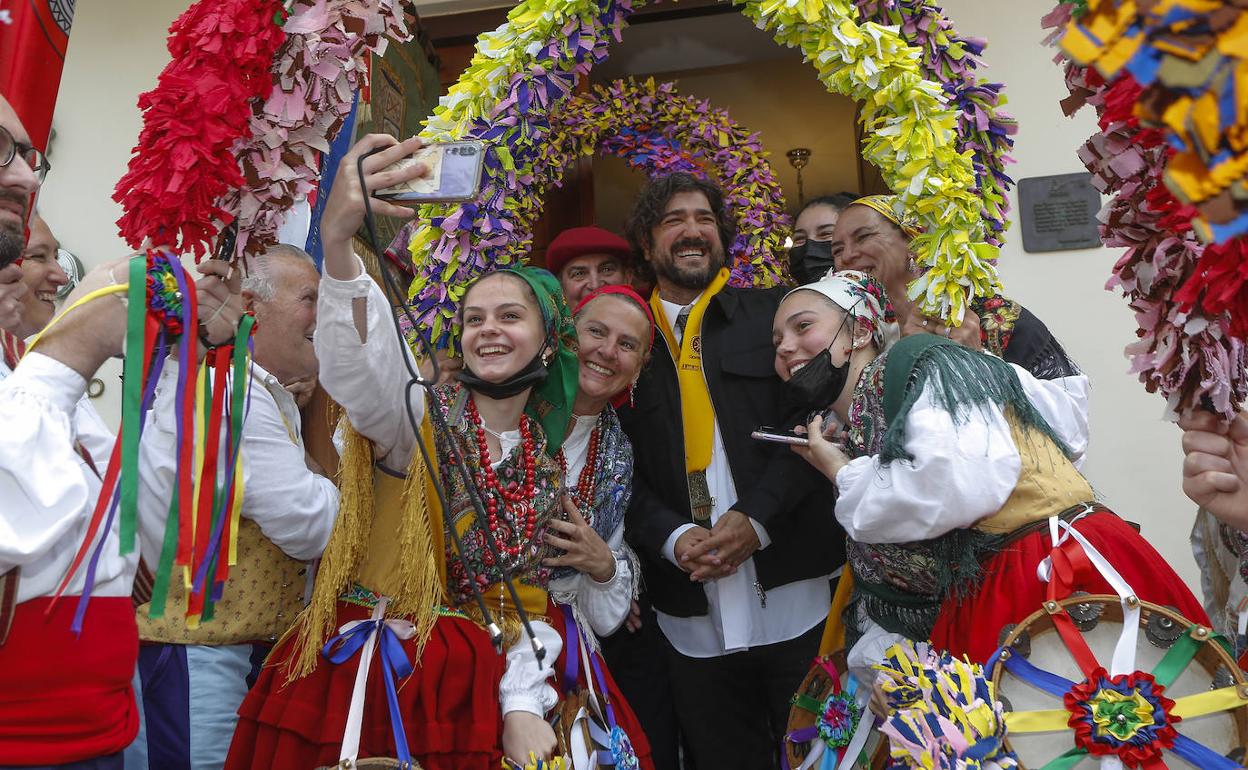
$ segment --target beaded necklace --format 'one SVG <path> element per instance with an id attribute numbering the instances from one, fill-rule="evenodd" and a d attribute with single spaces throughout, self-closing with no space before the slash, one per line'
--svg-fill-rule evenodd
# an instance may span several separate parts
<path id="1" fill-rule="evenodd" d="M 469 397 L 465 411 L 476 432 L 480 461 L 479 472 L 474 472 L 474 482 L 481 491 L 487 514 L 487 523 L 490 535 L 500 551 L 514 563 L 518 558 L 525 545 L 532 541 L 535 532 L 537 512 L 534 502 L 534 473 L 537 465 L 535 447 L 527 414 L 521 417 L 520 427 L 524 481 L 519 484 L 512 482 L 505 488 L 500 484 L 492 466 L 485 428 L 473 399 Z M 513 514 L 511 522 L 505 528 L 499 519 L 500 506 L 505 516 L 509 509 Z"/>
<path id="2" fill-rule="evenodd" d="M 575 488 L 569 492 L 573 502 L 581 512 L 587 524 L 592 524 L 592 506 L 594 498 L 595 480 L 598 462 L 601 433 L 599 425 L 596 423 L 590 434 L 585 463 L 579 474 Z M 561 471 L 561 479 L 567 480 L 567 462 L 564 450 L 561 447 L 557 454 L 557 458 Z"/>

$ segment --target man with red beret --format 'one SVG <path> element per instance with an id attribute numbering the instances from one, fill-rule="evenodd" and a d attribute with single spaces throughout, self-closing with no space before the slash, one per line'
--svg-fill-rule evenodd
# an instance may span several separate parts
<path id="1" fill-rule="evenodd" d="M 549 245 L 546 254 L 546 268 L 559 279 L 568 307 L 575 307 L 584 296 L 603 285 L 629 283 L 629 265 L 632 253 L 627 240 L 607 230 L 594 226 L 583 226 L 562 231 Z"/>

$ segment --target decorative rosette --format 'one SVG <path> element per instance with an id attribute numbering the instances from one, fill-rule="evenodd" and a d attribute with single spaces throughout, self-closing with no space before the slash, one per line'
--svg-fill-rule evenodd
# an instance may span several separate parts
<path id="1" fill-rule="evenodd" d="M 1104 668 L 1098 668 L 1084 681 L 1077 683 L 1064 697 L 1065 706 L 1070 713 L 1069 726 L 1075 730 L 1075 744 L 1096 756 L 1115 755 L 1131 768 L 1138 767 L 1160 757 L 1163 750 L 1172 749 L 1177 733 L 1172 724 L 1181 720 L 1171 713 L 1175 703 L 1163 695 L 1165 688 L 1148 673 L 1137 671 L 1130 674 L 1110 677 Z"/>
<path id="2" fill-rule="evenodd" d="M 1017 758 L 1005 745 L 1006 729 L 1002 706 L 994 697 L 992 685 L 985 677 L 981 666 L 936 650 L 926 643 L 915 644 L 908 641 L 890 647 L 882 664 L 877 665 L 889 712 L 881 730 L 890 740 L 890 769 L 1008 770 L 1019 766 Z"/>
<path id="3" fill-rule="evenodd" d="M 623 22 L 641 0 L 607 2 L 584 0 L 527 0 L 510 11 L 507 23 L 479 38 L 473 61 L 425 125 L 425 140 L 476 138 L 486 141 L 485 178 L 478 199 L 461 205 L 421 206 L 421 224 L 410 245 L 418 273 L 411 286 L 411 297 L 424 330 L 440 345 L 448 344 L 454 311 L 465 285 L 474 275 L 524 258 L 530 240 L 527 224 L 536 220 L 544 180 L 554 177 L 540 169 L 557 128 L 550 119 L 571 97 L 577 77 L 605 58 L 610 37 L 618 38 Z M 783 45 L 801 49 L 828 89 L 861 102 L 865 154 L 921 222 L 925 232 L 913 242 L 920 263 L 928 269 L 909 291 L 927 312 L 960 321 L 971 297 L 997 295 L 995 227 L 984 222 L 985 191 L 972 156 L 956 141 L 964 105 L 951 105 L 943 87 L 925 76 L 922 51 L 908 43 L 896 27 L 858 21 L 859 12 L 851 0 L 736 0 L 743 13 Z M 761 259 L 760 274 L 735 276 L 765 286 L 776 249 L 750 249 L 751 263 Z M 766 189 L 763 168 L 758 163 L 733 174 L 738 183 Z M 747 233 L 772 224 L 756 217 Z M 731 139 L 715 136 L 726 147 Z"/>
<path id="4" fill-rule="evenodd" d="M 828 695 L 821 706 L 816 723 L 819 737 L 829 749 L 836 749 L 848 746 L 853 736 L 862 712 L 853 695 L 846 692 L 835 692 Z"/>
<path id="5" fill-rule="evenodd" d="M 147 258 L 147 310 L 164 328 L 169 335 L 175 339 L 181 335 L 183 330 L 183 296 L 168 253 L 150 249 Z"/>
<path id="6" fill-rule="evenodd" d="M 621 727 L 614 725 L 610 731 L 610 744 L 609 749 L 613 761 L 612 766 L 618 770 L 636 770 L 640 767 L 638 758 L 629 737 Z"/>

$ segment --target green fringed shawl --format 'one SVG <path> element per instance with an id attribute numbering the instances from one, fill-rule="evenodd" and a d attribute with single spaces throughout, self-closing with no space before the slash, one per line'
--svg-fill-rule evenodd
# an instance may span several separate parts
<path id="1" fill-rule="evenodd" d="M 973 408 L 983 410 L 991 404 L 1015 416 L 1023 426 L 1039 430 L 1069 456 L 1068 449 L 1028 399 L 1015 370 L 1005 361 L 964 347 L 943 337 L 924 334 L 905 337 L 865 371 L 851 408 L 851 450 L 858 455 L 877 455 L 883 464 L 914 459 L 905 449 L 907 417 L 929 383 L 936 401 L 957 424 L 966 422 Z M 886 630 L 917 640 L 927 640 L 944 599 L 952 595 L 961 595 L 978 584 L 982 562 L 999 551 L 1008 538 L 971 529 L 957 529 L 931 540 L 899 544 L 849 543 L 848 554 L 855 578 L 854 597 L 846 613 L 846 643 L 851 646 L 859 638 L 858 613 L 864 613 Z"/>
<path id="2" fill-rule="evenodd" d="M 1002 359 L 971 350 L 946 338 L 930 334 L 919 334 L 903 338 L 890 349 L 885 366 L 883 402 L 886 430 L 879 452 L 881 463 L 887 464 L 897 459 L 913 459 L 905 449 L 907 417 L 927 385 L 932 384 L 937 404 L 950 414 L 956 424 L 964 423 L 970 411 L 992 404 L 1013 415 L 1022 427 L 1035 429 L 1048 438 L 1069 458 L 1070 451 L 1028 398 L 1015 370 Z"/>

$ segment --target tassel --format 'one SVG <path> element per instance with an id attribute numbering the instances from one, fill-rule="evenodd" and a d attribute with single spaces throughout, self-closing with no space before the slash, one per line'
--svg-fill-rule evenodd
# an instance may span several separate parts
<path id="1" fill-rule="evenodd" d="M 324 642 L 335 632 L 337 598 L 351 587 L 370 537 L 373 518 L 374 489 L 373 484 L 374 461 L 372 444 L 355 430 L 345 418 L 340 422 L 344 441 L 344 448 L 339 465 L 338 479 L 340 487 L 339 510 L 329 541 L 321 559 L 310 603 L 299 615 L 288 634 L 295 634 L 295 641 L 291 656 L 282 662 L 288 683 L 311 673 L 317 667 Z"/>

